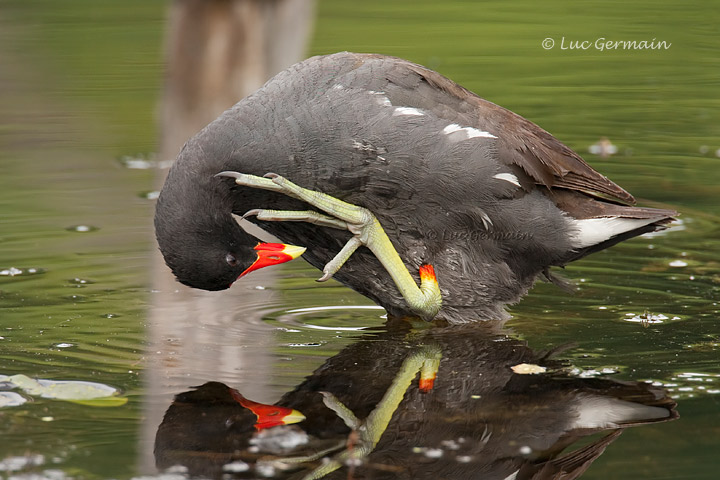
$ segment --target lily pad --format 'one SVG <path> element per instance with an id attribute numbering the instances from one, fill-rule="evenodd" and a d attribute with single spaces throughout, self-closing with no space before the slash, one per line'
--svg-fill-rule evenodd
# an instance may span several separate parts
<path id="1" fill-rule="evenodd" d="M 82 381 L 61 381 L 41 379 L 33 379 L 25 375 L 19 374 L 10 376 L 0 376 L 0 379 L 17 388 L 22 389 L 26 394 L 39 396 L 43 398 L 62 400 L 94 406 L 119 406 L 127 403 L 127 398 L 119 397 L 117 388 L 98 383 Z"/>

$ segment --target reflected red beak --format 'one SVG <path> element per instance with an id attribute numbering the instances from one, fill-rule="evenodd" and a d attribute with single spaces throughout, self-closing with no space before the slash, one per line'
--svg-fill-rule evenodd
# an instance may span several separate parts
<path id="1" fill-rule="evenodd" d="M 285 407 L 263 404 L 247 399 L 240 394 L 237 390 L 230 388 L 230 392 L 232 396 L 239 404 L 248 409 L 257 416 L 257 421 L 254 426 L 257 431 L 276 426 L 283 425 L 287 425 L 300 422 L 306 418 L 303 414 L 296 410 Z"/>
<path id="2" fill-rule="evenodd" d="M 251 272 L 262 268 L 287 262 L 296 258 L 303 254 L 307 248 L 290 245 L 277 243 L 261 243 L 254 247 L 257 253 L 257 259 L 245 271 L 240 274 L 238 278 L 242 277 Z"/>

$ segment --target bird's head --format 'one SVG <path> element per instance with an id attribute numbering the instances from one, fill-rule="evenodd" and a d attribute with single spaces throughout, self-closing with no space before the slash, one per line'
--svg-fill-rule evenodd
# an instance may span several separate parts
<path id="1" fill-rule="evenodd" d="M 243 230 L 233 217 L 229 207 L 224 212 L 221 206 L 209 204 L 203 209 L 203 203 L 193 202 L 190 207 L 182 198 L 164 190 L 159 197 L 155 217 L 156 237 L 165 262 L 171 269 L 178 281 L 190 287 L 213 291 L 227 289 L 239 278 L 261 268 L 279 264 L 295 259 L 304 252 L 306 248 L 278 243 L 260 243 L 252 236 Z"/>

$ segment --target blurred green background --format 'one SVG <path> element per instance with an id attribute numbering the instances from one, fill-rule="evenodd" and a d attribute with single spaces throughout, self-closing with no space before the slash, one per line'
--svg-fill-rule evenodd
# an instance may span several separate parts
<path id="1" fill-rule="evenodd" d="M 716 479 L 720 434 L 718 385 L 720 262 L 718 216 L 720 184 L 720 67 L 717 6 L 714 2 L 522 1 L 374 1 L 327 0 L 318 2 L 315 29 L 307 55 L 347 50 L 400 56 L 433 68 L 487 99 L 512 110 L 542 126 L 647 205 L 663 205 L 683 212 L 681 230 L 660 237 L 636 240 L 568 267 L 568 274 L 584 287 L 574 298 L 542 285 L 515 308 L 511 328 L 538 348 L 577 340 L 581 352 L 570 359 L 580 368 L 618 366 L 620 378 L 676 383 L 682 417 L 678 422 L 628 431 L 595 463 L 584 478 Z M 0 459 L 37 452 L 47 457 L 42 469 L 57 468 L 76 478 L 125 478 L 138 474 L 139 432 L 143 423 L 145 330 L 150 290 L 149 256 L 153 246 L 151 220 L 154 170 L 126 168 L 118 159 L 127 156 L 151 158 L 158 146 L 158 109 L 163 81 L 167 2 L 64 0 L 3 0 L 0 13 L 0 269 L 18 268 L 22 275 L 0 277 L 0 374 L 22 373 L 33 377 L 98 381 L 120 387 L 131 400 L 124 408 L 95 409 L 46 400 L 0 409 Z M 286 308 L 336 302 L 369 303 L 337 286 L 315 287 L 311 268 L 298 263 L 287 267 L 281 277 L 277 305 L 266 316 L 271 325 Z M 268 382 L 278 396 L 351 340 L 315 331 L 303 331 L 303 339 L 323 347 L 297 354 L 297 362 Z M 561 43 L 599 39 L 667 41 L 668 50 L 562 50 Z M 626 313 L 648 310 L 680 319 L 645 329 L 622 320 Z M 604 136 L 618 146 L 618 153 L 605 159 L 588 153 L 588 148 Z M 684 372 L 709 374 L 705 390 L 676 376 Z M 276 354 L 286 355 L 288 338 L 278 333 Z M 99 229 L 82 234 L 71 227 L 86 224 Z M 554 39 L 553 49 L 542 48 L 546 38 Z M 680 258 L 686 268 L 667 266 Z M 0 468 L 0 479 L 9 476 L 11 470 Z M 377 315 L 360 322 L 379 324 Z"/>

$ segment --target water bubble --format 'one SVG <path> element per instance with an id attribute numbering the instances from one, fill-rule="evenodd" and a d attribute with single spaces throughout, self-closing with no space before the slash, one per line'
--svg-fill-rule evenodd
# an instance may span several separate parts
<path id="1" fill-rule="evenodd" d="M 65 299 L 70 300 L 74 302 L 81 302 L 86 300 L 86 297 L 82 295 L 78 295 L 74 294 L 72 295 L 66 296 L 64 297 Z"/>

